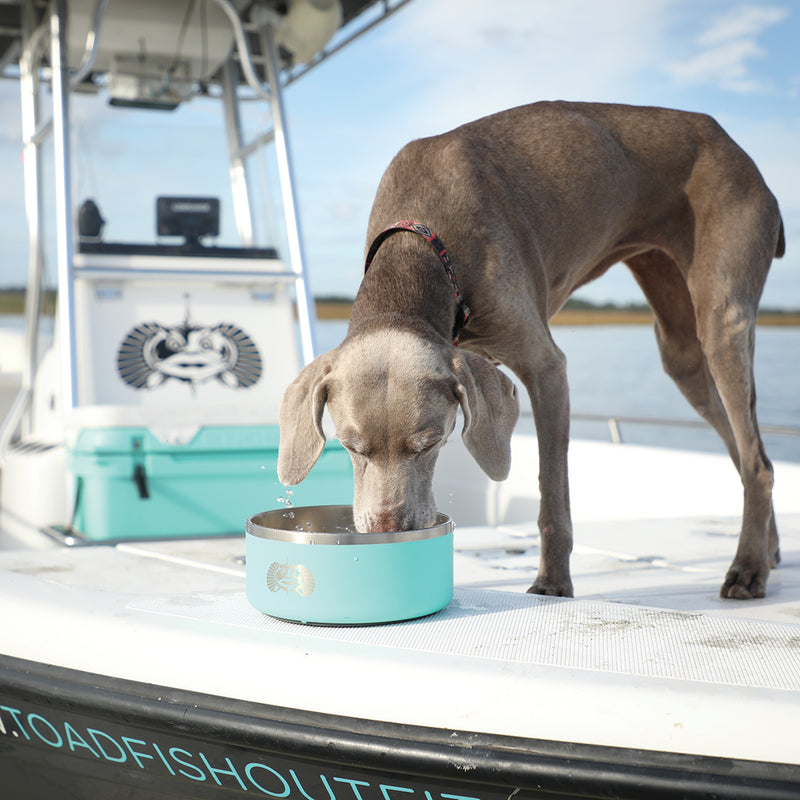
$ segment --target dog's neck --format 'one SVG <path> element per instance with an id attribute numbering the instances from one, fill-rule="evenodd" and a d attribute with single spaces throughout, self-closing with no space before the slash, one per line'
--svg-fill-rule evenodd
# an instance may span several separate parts
<path id="1" fill-rule="evenodd" d="M 439 335 L 452 342 L 454 325 L 458 311 L 458 305 L 452 282 L 445 271 L 436 252 L 424 238 L 409 232 L 400 232 L 387 238 L 376 252 L 363 279 L 352 308 L 350 330 L 353 331 L 367 319 L 379 317 L 390 317 L 396 322 L 398 318 L 408 317 L 423 321 Z"/>

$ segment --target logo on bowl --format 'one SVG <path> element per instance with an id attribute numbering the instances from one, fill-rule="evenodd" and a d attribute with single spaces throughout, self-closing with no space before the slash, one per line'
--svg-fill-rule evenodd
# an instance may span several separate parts
<path id="1" fill-rule="evenodd" d="M 307 597 L 313 593 L 315 586 L 315 580 L 309 568 L 301 564 L 296 565 L 282 564 L 276 561 L 270 564 L 267 574 L 267 585 L 270 591 L 275 592 L 281 591 L 294 592 L 302 597 Z"/>

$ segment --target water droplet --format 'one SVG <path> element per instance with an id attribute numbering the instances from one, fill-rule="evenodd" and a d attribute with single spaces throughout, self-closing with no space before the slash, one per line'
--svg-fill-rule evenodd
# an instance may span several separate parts
<path id="1" fill-rule="evenodd" d="M 277 498 L 277 502 L 283 505 L 287 508 L 293 507 L 292 497 L 294 491 L 287 489 L 285 495 L 287 496 L 280 496 Z"/>

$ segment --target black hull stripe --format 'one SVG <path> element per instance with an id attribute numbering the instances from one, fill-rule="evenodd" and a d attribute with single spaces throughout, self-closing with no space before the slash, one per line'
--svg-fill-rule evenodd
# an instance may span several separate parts
<path id="1" fill-rule="evenodd" d="M 0 655 L 0 784 L 13 790 L 8 796 L 20 800 L 56 797 L 53 790 L 74 788 L 105 798 L 270 796 L 306 800 L 426 800 L 518 798 L 726 798 L 746 800 L 795 800 L 800 794 L 800 766 L 776 764 L 529 739 L 380 722 L 248 702 L 91 674 Z"/>

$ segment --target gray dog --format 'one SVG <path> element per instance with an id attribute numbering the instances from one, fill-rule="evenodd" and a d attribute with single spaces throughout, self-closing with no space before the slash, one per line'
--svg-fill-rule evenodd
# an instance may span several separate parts
<path id="1" fill-rule="evenodd" d="M 510 437 L 518 417 L 518 400 L 512 383 L 493 364 L 503 363 L 514 372 L 528 391 L 538 433 L 541 553 L 539 572 L 529 592 L 573 596 L 569 562 L 572 544 L 567 467 L 570 410 L 564 357 L 551 338 L 548 322 L 572 293 L 619 261 L 627 264 L 651 305 L 663 365 L 690 403 L 720 434 L 739 472 L 744 488 L 743 522 L 737 552 L 720 592 L 724 598 L 763 597 L 769 571 L 780 559 L 771 497 L 773 474 L 756 422 L 753 359 L 757 307 L 771 261 L 784 254 L 784 231 L 777 203 L 751 159 L 708 116 L 648 107 L 557 102 L 528 105 L 481 119 L 443 135 L 412 142 L 396 156 L 380 182 L 368 227 L 368 267 L 354 304 L 347 337 L 340 346 L 312 361 L 286 391 L 282 405 L 278 475 L 289 486 L 302 482 L 323 450 L 322 414 L 326 402 L 340 442 L 351 452 L 354 469 L 354 518 L 359 531 L 374 532 L 422 528 L 434 523 L 435 505 L 431 487 L 437 454 L 454 427 L 459 406 L 464 416 L 463 441 L 482 469 L 495 481 L 506 478 L 510 465 Z"/>

